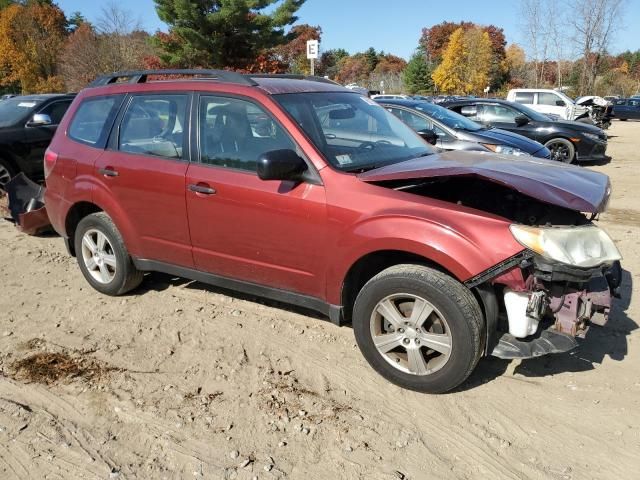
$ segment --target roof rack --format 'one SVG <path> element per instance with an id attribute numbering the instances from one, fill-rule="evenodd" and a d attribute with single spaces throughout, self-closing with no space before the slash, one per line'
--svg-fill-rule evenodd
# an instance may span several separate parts
<path id="1" fill-rule="evenodd" d="M 322 83 L 326 83 L 330 84 L 339 85 L 338 83 L 331 80 L 327 78 L 316 76 L 311 76 L 296 74 L 248 74 L 249 77 L 254 78 L 277 78 L 292 79 L 313 81 Z"/>
<path id="2" fill-rule="evenodd" d="M 204 77 L 204 79 L 222 81 L 222 82 L 239 84 L 249 86 L 257 86 L 256 82 L 252 80 L 250 76 L 240 74 L 235 72 L 222 70 L 192 69 L 169 69 L 165 70 L 150 70 L 128 71 L 119 72 L 102 75 L 92 82 L 88 87 L 97 87 L 117 83 L 123 79 L 130 79 L 124 83 L 143 83 L 147 82 L 148 76 L 179 75 Z"/>
<path id="3" fill-rule="evenodd" d="M 155 76 L 178 75 L 198 77 L 202 80 L 211 80 L 237 84 L 248 86 L 255 86 L 259 85 L 252 78 L 276 78 L 304 80 L 337 85 L 339 84 L 329 79 L 317 76 L 310 76 L 291 74 L 241 74 L 236 72 L 223 70 L 197 69 L 168 69 L 164 70 L 141 70 L 117 72 L 103 75 L 95 79 L 88 87 L 94 87 L 103 86 L 118 83 L 146 83 L 149 76 Z"/>

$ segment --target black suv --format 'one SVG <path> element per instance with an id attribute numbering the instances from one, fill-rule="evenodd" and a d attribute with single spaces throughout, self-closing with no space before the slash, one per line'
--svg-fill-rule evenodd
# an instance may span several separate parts
<path id="1" fill-rule="evenodd" d="M 14 97 L 0 102 L 0 189 L 18 172 L 23 172 L 34 180 L 40 180 L 43 176 L 43 162 L 44 154 L 54 134 L 57 127 L 71 103 L 75 95 L 71 94 L 45 94 Z"/>
<path id="2" fill-rule="evenodd" d="M 585 161 L 607 161 L 611 159 L 605 155 L 608 137 L 603 130 L 595 126 L 573 121 L 555 121 L 544 115 L 521 104 L 497 99 L 474 99 L 467 99 L 443 102 L 441 105 L 480 123 L 519 134 L 540 142 L 550 150 L 553 159 L 567 163 Z"/>

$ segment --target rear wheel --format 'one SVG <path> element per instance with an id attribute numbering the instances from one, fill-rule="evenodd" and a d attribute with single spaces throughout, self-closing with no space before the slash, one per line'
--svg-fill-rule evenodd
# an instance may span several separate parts
<path id="1" fill-rule="evenodd" d="M 575 148 L 573 144 L 568 140 L 563 138 L 556 138 L 550 140 L 545 143 L 545 147 L 546 147 L 550 150 L 552 155 L 552 159 L 562 162 L 567 163 L 571 163 L 575 156 Z"/>
<path id="2" fill-rule="evenodd" d="M 361 290 L 356 300 L 353 315 L 353 328 L 358 345 L 368 363 L 380 374 L 391 382 L 404 388 L 427 393 L 441 393 L 453 389 L 465 380 L 473 370 L 481 354 L 481 328 L 483 323 L 481 311 L 475 298 L 467 288 L 446 274 L 423 266 L 413 265 L 398 265 L 385 270 L 370 280 Z"/>
<path id="3" fill-rule="evenodd" d="M 104 211 L 86 216 L 80 221 L 75 232 L 74 244 L 79 266 L 85 278 L 93 288 L 104 294 L 114 296 L 123 294 L 135 288 L 142 282 L 143 273 L 137 270 L 125 246 L 121 235 L 109 216 Z"/>
<path id="4" fill-rule="evenodd" d="M 16 173 L 12 165 L 8 161 L 1 157 L 0 158 L 0 189 L 4 189 L 5 185 L 14 177 Z"/>

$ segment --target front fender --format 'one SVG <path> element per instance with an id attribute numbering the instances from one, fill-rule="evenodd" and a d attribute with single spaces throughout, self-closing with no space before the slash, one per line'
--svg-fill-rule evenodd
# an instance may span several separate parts
<path id="1" fill-rule="evenodd" d="M 478 216 L 472 219 L 462 212 L 458 212 L 458 219 L 453 215 L 452 222 L 446 225 L 429 219 L 411 216 L 385 215 L 371 218 L 357 224 L 351 229 L 342 233 L 332 254 L 334 260 L 329 267 L 327 276 L 328 280 L 327 297 L 332 304 L 340 304 L 343 283 L 350 269 L 357 261 L 370 254 L 383 251 L 398 251 L 415 255 L 439 266 L 461 282 L 465 281 L 521 251 L 523 247 L 515 241 L 508 228 L 509 222 L 493 217 L 484 217 L 478 223 Z"/>

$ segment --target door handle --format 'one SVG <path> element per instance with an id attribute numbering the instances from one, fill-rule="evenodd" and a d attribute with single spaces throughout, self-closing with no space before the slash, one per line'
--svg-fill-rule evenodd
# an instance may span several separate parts
<path id="1" fill-rule="evenodd" d="M 120 174 L 117 171 L 109 167 L 105 167 L 107 168 L 99 168 L 98 171 L 101 175 L 109 177 L 116 177 Z"/>
<path id="2" fill-rule="evenodd" d="M 190 184 L 188 187 L 189 190 L 196 193 L 207 195 L 212 195 L 216 193 L 216 190 L 208 185 L 204 184 Z"/>

